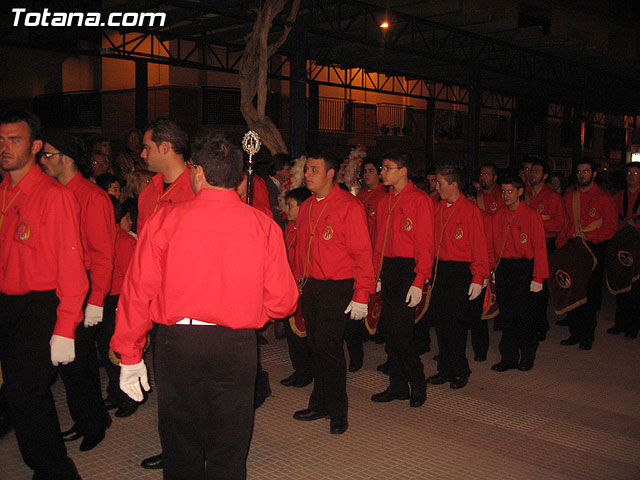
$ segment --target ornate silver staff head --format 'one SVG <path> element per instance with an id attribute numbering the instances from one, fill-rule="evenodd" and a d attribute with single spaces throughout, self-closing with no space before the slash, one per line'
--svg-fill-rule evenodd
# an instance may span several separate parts
<path id="1" fill-rule="evenodd" d="M 262 144 L 261 140 L 257 132 L 250 130 L 244 136 L 242 142 L 242 147 L 245 152 L 249 155 L 249 164 L 248 168 L 250 174 L 253 170 L 253 157 L 259 150 Z"/>

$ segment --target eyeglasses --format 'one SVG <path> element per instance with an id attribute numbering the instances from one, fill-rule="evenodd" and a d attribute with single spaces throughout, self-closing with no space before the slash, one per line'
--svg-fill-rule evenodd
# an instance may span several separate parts
<path id="1" fill-rule="evenodd" d="M 401 167 L 393 166 L 383 165 L 381 168 L 382 171 L 387 171 L 395 169 L 400 169 L 404 167 Z"/>
<path id="2" fill-rule="evenodd" d="M 632 175 L 635 176 L 639 175 L 640 173 L 639 171 L 627 171 L 627 175 L 630 176 Z"/>
<path id="3" fill-rule="evenodd" d="M 576 170 L 576 173 L 580 174 L 580 173 L 584 174 L 588 174 L 588 173 L 592 172 L 592 169 L 588 168 L 590 169 L 578 170 L 580 169 Z"/>
<path id="4" fill-rule="evenodd" d="M 62 152 L 42 152 L 42 157 L 49 159 L 53 157 L 55 155 L 62 155 Z"/>
<path id="5" fill-rule="evenodd" d="M 192 161 L 191 159 L 186 162 L 188 167 L 191 168 L 193 168 L 197 166 L 197 164 L 193 162 L 193 159 Z"/>

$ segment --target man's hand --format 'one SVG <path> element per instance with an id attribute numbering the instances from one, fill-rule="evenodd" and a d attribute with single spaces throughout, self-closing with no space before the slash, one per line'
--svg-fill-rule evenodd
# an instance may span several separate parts
<path id="1" fill-rule="evenodd" d="M 376 293 L 379 293 L 381 290 L 381 282 L 382 281 L 378 280 L 376 286 Z"/>
<path id="2" fill-rule="evenodd" d="M 408 291 L 406 296 L 405 301 L 408 305 L 408 307 L 412 308 L 417 306 L 422 298 L 422 289 L 415 286 L 411 286 Z"/>
<path id="3" fill-rule="evenodd" d="M 543 286 L 543 284 L 535 281 L 531 281 L 530 286 L 530 291 L 536 293 L 540 292 L 542 290 Z"/>
<path id="4" fill-rule="evenodd" d="M 53 334 L 50 340 L 50 353 L 53 366 L 63 365 L 67 365 L 75 360 L 75 341 L 73 339 Z"/>
<path id="5" fill-rule="evenodd" d="M 85 308 L 85 312 L 84 325 L 85 328 L 94 326 L 103 321 L 103 313 L 104 307 L 96 306 L 91 304 L 87 304 Z"/>
<path id="6" fill-rule="evenodd" d="M 346 314 L 350 314 L 350 318 L 353 320 L 360 320 L 364 319 L 367 315 L 368 311 L 368 305 L 356 302 L 352 300 L 344 312 Z"/>
<path id="7" fill-rule="evenodd" d="M 472 301 L 477 298 L 480 294 L 482 290 L 482 286 L 478 284 L 474 283 L 471 283 L 468 291 L 469 301 Z"/>
<path id="8" fill-rule="evenodd" d="M 147 373 L 147 369 L 143 359 L 138 364 L 132 365 L 121 365 L 120 378 L 120 389 L 128 395 L 132 399 L 140 403 L 144 398 L 141 387 L 147 392 L 150 390 Z"/>
<path id="9" fill-rule="evenodd" d="M 482 287 L 483 289 L 487 287 L 489 282 L 489 279 L 487 278 L 483 280 L 483 284 Z"/>

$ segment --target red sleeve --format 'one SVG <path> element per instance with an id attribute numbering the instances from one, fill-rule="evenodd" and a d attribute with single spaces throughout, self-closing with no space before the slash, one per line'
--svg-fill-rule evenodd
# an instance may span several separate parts
<path id="1" fill-rule="evenodd" d="M 574 228 L 574 220 L 571 208 L 571 202 L 572 190 L 571 192 L 567 192 L 563 198 L 564 222 L 563 226 L 556 240 L 556 244 L 559 249 L 571 238 Z"/>
<path id="2" fill-rule="evenodd" d="M 474 236 L 473 238 L 478 240 L 473 242 L 472 249 L 472 259 L 470 267 L 472 275 L 472 283 L 482 285 L 485 278 L 489 278 L 489 263 L 487 249 L 487 239 L 483 223 L 483 214 L 476 206 L 472 204 L 471 213 L 471 219 Z"/>
<path id="3" fill-rule="evenodd" d="M 533 274 L 533 281 L 540 283 L 545 279 L 549 277 L 548 263 L 546 247 L 546 240 L 544 226 L 541 216 L 536 212 L 532 210 L 531 221 L 531 229 L 533 240 L 532 244 L 533 250 L 533 259 L 534 263 Z"/>
<path id="4" fill-rule="evenodd" d="M 553 194 L 549 194 L 547 202 L 548 206 L 547 211 L 543 213 L 542 218 L 544 222 L 545 231 L 552 237 L 556 237 L 561 231 L 566 221 L 564 207 L 562 197 L 554 192 Z"/>
<path id="5" fill-rule="evenodd" d="M 138 200 L 138 207 L 137 230 L 138 235 L 140 235 L 145 224 L 148 219 L 152 214 L 155 206 L 155 193 L 154 191 L 155 187 L 153 179 L 143 190 L 140 194 Z"/>
<path id="6" fill-rule="evenodd" d="M 261 211 L 271 218 L 273 218 L 273 214 L 270 205 L 268 191 L 264 180 L 256 174 L 253 178 L 253 191 L 252 206 L 257 209 Z"/>
<path id="7" fill-rule="evenodd" d="M 618 216 L 613 198 L 607 192 L 603 191 L 599 199 L 600 204 L 603 211 L 603 225 L 599 228 L 591 232 L 586 233 L 587 239 L 594 243 L 599 243 L 611 239 L 617 230 L 618 224 Z"/>
<path id="8" fill-rule="evenodd" d="M 481 210 L 482 214 L 483 224 L 485 237 L 487 246 L 489 271 L 495 267 L 496 255 L 493 243 L 493 232 L 492 217 L 487 213 Z"/>
<path id="9" fill-rule="evenodd" d="M 420 216 L 420 221 L 416 222 L 415 228 L 413 229 L 414 255 L 416 266 L 414 270 L 416 275 L 411 285 L 422 289 L 427 279 L 431 277 L 434 254 L 434 213 L 433 202 L 428 195 L 421 195 L 422 201 L 417 212 Z"/>
<path id="10" fill-rule="evenodd" d="M 264 264 L 264 272 L 263 276 L 264 288 L 263 301 L 266 314 L 271 318 L 284 318 L 295 312 L 299 295 L 298 290 L 289 265 L 285 247 L 282 241 L 282 231 L 275 222 L 271 220 L 267 243 L 266 260 Z"/>
<path id="11" fill-rule="evenodd" d="M 110 289 L 114 265 L 115 247 L 115 222 L 113 208 L 110 200 L 103 191 L 90 196 L 86 206 L 84 231 L 86 238 L 86 254 L 91 262 L 90 272 L 91 286 L 89 297 L 87 303 L 97 306 L 103 306 L 105 298 Z"/>
<path id="12" fill-rule="evenodd" d="M 388 198 L 386 195 L 377 202 L 374 233 L 373 238 L 373 263 L 374 273 L 376 277 L 380 274 L 383 243 L 384 243 L 388 209 Z"/>
<path id="13" fill-rule="evenodd" d="M 57 309 L 57 319 L 54 329 L 53 334 L 73 339 L 75 335 L 75 330 L 83 318 L 82 308 L 89 286 L 87 276 L 84 267 L 79 225 L 79 205 L 72 192 L 64 190 L 63 194 L 52 195 L 47 203 L 50 205 L 52 214 L 45 217 L 45 231 L 51 232 L 53 238 L 57 239 L 57 269 L 56 292 L 59 302 Z"/>
<path id="14" fill-rule="evenodd" d="M 370 294 L 375 292 L 376 286 L 372 262 L 372 248 L 365 211 L 361 203 L 355 200 L 348 205 L 345 222 L 347 250 L 352 261 L 352 269 L 354 280 L 354 291 L 352 299 L 354 302 L 367 304 L 369 299 Z"/>

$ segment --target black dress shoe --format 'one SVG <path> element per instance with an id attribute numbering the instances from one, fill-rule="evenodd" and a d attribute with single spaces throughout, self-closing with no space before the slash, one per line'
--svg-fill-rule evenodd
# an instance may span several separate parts
<path id="1" fill-rule="evenodd" d="M 74 441 L 80 439 L 83 435 L 79 433 L 76 429 L 75 423 L 70 429 L 61 433 L 61 437 L 65 442 Z"/>
<path id="2" fill-rule="evenodd" d="M 79 448 L 80 451 L 88 451 L 92 449 L 98 445 L 105 437 L 106 432 L 106 428 L 97 434 L 93 435 L 86 435 L 83 439 Z"/>
<path id="3" fill-rule="evenodd" d="M 107 411 L 108 411 L 119 408 L 120 407 L 120 403 L 112 400 L 106 399 L 104 402 L 106 412 Z"/>
<path id="4" fill-rule="evenodd" d="M 389 363 L 388 359 L 385 363 L 378 365 L 376 369 L 386 375 L 390 374 L 389 373 Z"/>
<path id="5" fill-rule="evenodd" d="M 378 403 L 385 403 L 390 402 L 394 400 L 409 400 L 410 396 L 408 391 L 400 392 L 396 392 L 388 388 L 384 391 L 371 396 L 371 401 Z"/>
<path id="6" fill-rule="evenodd" d="M 425 403 L 427 394 L 426 389 L 426 384 L 418 388 L 411 388 L 410 399 L 409 404 L 411 408 L 417 408 L 421 406 Z"/>
<path id="7" fill-rule="evenodd" d="M 607 329 L 607 333 L 616 335 L 621 333 L 624 331 L 623 328 L 618 327 L 614 326 Z"/>
<path id="8" fill-rule="evenodd" d="M 296 378 L 295 382 L 291 385 L 295 388 L 302 388 L 307 386 L 313 381 L 313 377 L 311 376 L 309 377 L 300 377 Z"/>
<path id="9" fill-rule="evenodd" d="M 486 355 L 482 356 L 483 355 L 475 355 L 474 357 L 474 361 L 478 362 L 482 362 L 486 361 L 487 358 Z"/>
<path id="10" fill-rule="evenodd" d="M 344 417 L 337 417 L 331 418 L 330 425 L 330 434 L 334 434 L 336 435 L 343 434 L 348 428 L 348 420 Z"/>
<path id="11" fill-rule="evenodd" d="M 440 385 L 445 383 L 451 381 L 452 376 L 442 373 L 436 373 L 438 374 L 428 377 L 426 381 L 431 384 L 434 385 Z"/>
<path id="12" fill-rule="evenodd" d="M 534 362 L 532 361 L 521 361 L 518 366 L 518 370 L 523 371 L 529 371 L 533 368 Z"/>
<path id="13" fill-rule="evenodd" d="M 295 372 L 289 376 L 279 381 L 284 386 L 293 386 L 297 379 Z"/>
<path id="14" fill-rule="evenodd" d="M 468 381 L 468 376 L 455 376 L 457 377 L 452 377 L 450 383 L 450 388 L 453 389 L 459 389 L 463 388 L 467 385 Z"/>
<path id="15" fill-rule="evenodd" d="M 351 372 L 356 372 L 360 370 L 362 368 L 363 364 L 363 359 L 364 358 L 361 357 L 357 358 L 351 359 L 348 367 L 348 371 Z"/>
<path id="16" fill-rule="evenodd" d="M 323 418 L 326 418 L 326 413 L 317 412 L 310 409 L 304 409 L 295 412 L 293 416 L 294 419 L 302 421 L 312 421 Z"/>
<path id="17" fill-rule="evenodd" d="M 125 418 L 130 416 L 138 410 L 139 404 L 136 402 L 130 402 L 118 408 L 114 415 L 119 418 Z"/>
<path id="18" fill-rule="evenodd" d="M 11 431 L 12 425 L 8 412 L 5 408 L 0 408 L 0 438 L 4 437 L 7 433 Z"/>
<path id="19" fill-rule="evenodd" d="M 159 454 L 145 459 L 141 462 L 140 466 L 145 469 L 163 469 L 163 454 L 161 453 Z"/>
<path id="20" fill-rule="evenodd" d="M 592 348 L 592 342 L 580 342 L 579 347 L 579 349 L 584 350 L 591 350 Z"/>
<path id="21" fill-rule="evenodd" d="M 636 332 L 634 333 L 628 332 L 623 336 L 626 338 L 637 339 L 638 335 L 638 333 Z"/>
<path id="22" fill-rule="evenodd" d="M 511 369 L 516 369 L 518 365 L 508 363 L 503 361 L 500 362 L 496 364 L 494 364 L 491 368 L 491 370 L 498 372 L 504 372 Z"/>
<path id="23" fill-rule="evenodd" d="M 572 346 L 577 344 L 581 342 L 576 338 L 577 337 L 571 336 L 561 341 L 560 340 L 560 345 L 567 346 Z"/>

